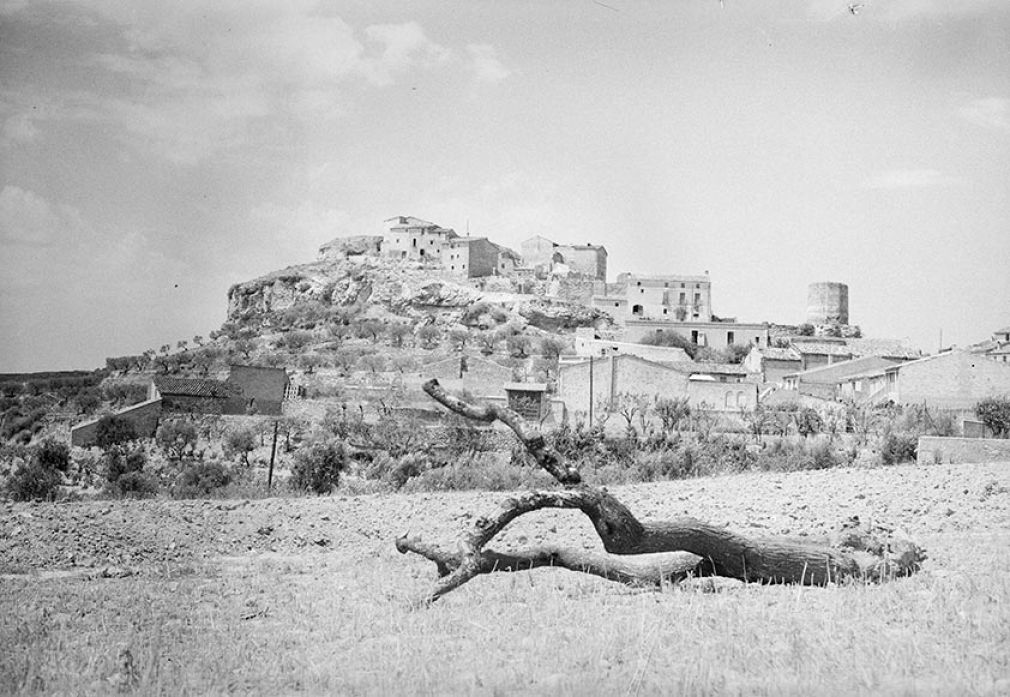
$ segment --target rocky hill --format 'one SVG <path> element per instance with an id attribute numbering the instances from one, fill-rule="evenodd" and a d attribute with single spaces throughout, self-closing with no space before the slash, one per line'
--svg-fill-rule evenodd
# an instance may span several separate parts
<path id="1" fill-rule="evenodd" d="M 502 277 L 465 280 L 452 277 L 439 267 L 415 262 L 362 255 L 340 260 L 323 260 L 286 268 L 234 286 L 228 292 L 228 322 L 246 325 L 258 323 L 267 326 L 278 326 L 281 315 L 304 313 L 349 313 L 380 320 L 404 320 L 414 323 L 433 323 L 443 326 L 455 324 L 484 329 L 509 322 L 554 331 L 586 326 L 608 326 L 612 320 L 604 312 L 582 305 L 530 294 L 520 294 L 509 279 Z"/>

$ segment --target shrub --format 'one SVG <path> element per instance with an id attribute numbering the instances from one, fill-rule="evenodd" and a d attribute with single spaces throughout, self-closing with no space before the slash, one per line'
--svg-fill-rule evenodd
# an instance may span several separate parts
<path id="1" fill-rule="evenodd" d="M 138 470 L 124 473 L 109 487 L 110 492 L 119 497 L 128 498 L 148 498 L 157 495 L 160 486 L 157 478 L 152 474 Z"/>
<path id="2" fill-rule="evenodd" d="M 126 473 L 142 471 L 147 461 L 146 454 L 142 448 L 129 448 L 122 445 L 118 445 L 110 448 L 105 455 L 105 475 L 107 483 L 113 486 Z"/>
<path id="3" fill-rule="evenodd" d="M 245 426 L 229 429 L 225 436 L 225 451 L 230 458 L 240 457 L 243 463 L 247 468 L 249 465 L 249 453 L 257 447 L 257 435 L 253 428 Z"/>
<path id="4" fill-rule="evenodd" d="M 317 494 L 328 494 L 338 485 L 340 473 L 348 467 L 349 458 L 343 441 L 329 438 L 322 440 L 317 440 L 299 449 L 295 454 L 291 477 L 289 481 L 292 488 L 299 491 L 311 491 Z"/>
<path id="5" fill-rule="evenodd" d="M 193 451 L 196 445 L 198 436 L 195 425 L 191 421 L 177 419 L 166 421 L 159 426 L 155 438 L 156 442 L 170 459 L 179 460 Z"/>
<path id="6" fill-rule="evenodd" d="M 206 497 L 231 483 L 232 476 L 228 468 L 219 462 L 211 460 L 192 462 L 181 471 L 172 490 L 172 497 L 177 498 L 197 498 Z"/>
<path id="7" fill-rule="evenodd" d="M 881 459 L 884 465 L 892 465 L 910 461 L 915 461 L 917 457 L 917 436 L 910 434 L 901 434 L 889 432 L 882 438 L 881 449 Z"/>
<path id="8" fill-rule="evenodd" d="M 997 438 L 1005 438 L 1010 437 L 1010 397 L 990 397 L 977 403 L 974 410 L 977 417 Z"/>
<path id="9" fill-rule="evenodd" d="M 42 464 L 34 457 L 26 462 L 22 462 L 17 466 L 7 482 L 7 489 L 11 497 L 16 501 L 54 501 L 58 496 L 62 479 L 61 473 L 57 469 Z"/>
<path id="10" fill-rule="evenodd" d="M 33 458 L 41 465 L 65 473 L 68 471 L 70 463 L 70 450 L 68 445 L 48 438 L 34 448 Z"/>
<path id="11" fill-rule="evenodd" d="M 112 415 L 106 415 L 101 418 L 96 427 L 96 445 L 105 450 L 137 439 L 137 434 L 133 423 L 128 419 Z"/>
<path id="12" fill-rule="evenodd" d="M 639 343 L 649 345 L 682 348 L 693 361 L 700 347 L 696 344 L 673 330 L 663 330 L 644 336 Z"/>

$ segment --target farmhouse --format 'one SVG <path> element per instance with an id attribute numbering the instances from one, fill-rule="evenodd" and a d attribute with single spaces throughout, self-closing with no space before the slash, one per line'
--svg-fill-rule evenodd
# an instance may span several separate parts
<path id="1" fill-rule="evenodd" d="M 836 399 L 839 395 L 840 385 L 852 377 L 883 370 L 901 362 L 901 360 L 876 356 L 865 356 L 820 367 L 805 371 L 788 374 L 783 377 L 784 387 L 788 390 L 797 391 L 805 395 L 830 400 Z"/>
<path id="2" fill-rule="evenodd" d="M 561 365 L 558 392 L 568 411 L 588 413 L 590 405 L 614 404 L 621 393 L 653 398 L 660 397 L 686 397 L 693 406 L 718 411 L 735 411 L 754 408 L 757 400 L 757 381 L 740 366 L 688 362 L 676 363 L 659 363 L 628 354 L 617 354 L 599 360 L 595 359 Z"/>
<path id="3" fill-rule="evenodd" d="M 761 374 L 763 382 L 779 385 L 783 383 L 784 376 L 801 371 L 802 361 L 800 354 L 791 347 L 774 347 L 754 345 L 742 363 L 750 373 Z"/>
<path id="4" fill-rule="evenodd" d="M 197 378 L 185 378 L 170 376 L 157 376 L 153 381 L 154 394 L 161 400 L 161 406 L 164 411 L 178 413 L 225 414 L 225 404 L 234 394 L 234 390 L 224 382 L 218 380 Z"/>
<path id="5" fill-rule="evenodd" d="M 546 273 L 558 271 L 562 267 L 567 271 L 572 271 L 605 282 L 607 274 L 607 252 L 604 246 L 591 244 L 579 245 L 561 245 L 541 236 L 534 236 L 521 243 L 521 253 L 524 266 L 540 270 Z"/>
<path id="6" fill-rule="evenodd" d="M 285 394 L 290 381 L 285 368 L 232 365 L 226 384 L 231 392 L 225 403 L 224 414 L 249 414 L 280 415 Z"/>
<path id="7" fill-rule="evenodd" d="M 1010 363 L 1000 362 L 962 350 L 954 350 L 912 361 L 889 366 L 848 377 L 839 385 L 839 393 L 843 398 L 850 397 L 866 403 L 877 403 L 889 400 L 901 405 L 918 404 L 945 409 L 970 409 L 983 398 L 1010 395 Z"/>

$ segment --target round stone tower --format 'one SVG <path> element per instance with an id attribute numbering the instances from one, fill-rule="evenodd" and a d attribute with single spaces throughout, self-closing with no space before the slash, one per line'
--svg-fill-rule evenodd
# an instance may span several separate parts
<path id="1" fill-rule="evenodd" d="M 831 282 L 810 283 L 808 289 L 807 322 L 814 325 L 835 323 L 847 325 L 849 321 L 848 287 L 845 283 Z"/>

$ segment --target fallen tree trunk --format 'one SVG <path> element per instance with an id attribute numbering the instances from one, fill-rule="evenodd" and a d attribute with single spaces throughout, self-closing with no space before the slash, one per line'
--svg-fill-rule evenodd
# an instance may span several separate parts
<path id="1" fill-rule="evenodd" d="M 480 574 L 498 571 L 517 571 L 543 566 L 558 566 L 634 585 L 651 585 L 678 581 L 691 575 L 718 575 L 749 582 L 821 585 L 851 578 L 880 581 L 916 572 L 926 557 L 924 550 L 900 532 L 882 528 L 870 529 L 851 522 L 834 544 L 781 537 L 750 538 L 688 517 L 658 522 L 642 522 L 604 488 L 581 485 L 580 474 L 547 445 L 542 435 L 511 410 L 493 405 L 474 406 L 446 393 L 434 379 L 423 384 L 424 391 L 449 409 L 468 418 L 489 422 L 500 420 L 514 431 L 532 457 L 559 481 L 573 488 L 563 491 L 531 492 L 506 500 L 495 516 L 478 518 L 456 552 L 449 552 L 406 534 L 396 541 L 398 551 L 418 553 L 436 563 L 440 578 L 435 587 L 421 602 L 430 603 Z M 484 548 L 487 543 L 516 517 L 545 508 L 579 509 L 591 520 L 607 554 L 603 554 L 549 547 L 508 554 Z"/>

